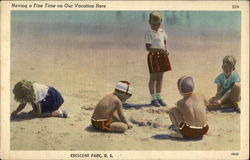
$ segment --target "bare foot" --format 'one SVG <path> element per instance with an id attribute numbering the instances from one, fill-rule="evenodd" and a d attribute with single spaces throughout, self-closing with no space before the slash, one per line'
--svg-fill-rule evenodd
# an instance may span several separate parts
<path id="1" fill-rule="evenodd" d="M 51 113 L 53 117 L 67 118 L 68 116 L 67 112 L 60 109 L 58 109 L 58 110 Z"/>
<path id="2" fill-rule="evenodd" d="M 216 104 L 209 104 L 207 107 L 208 110 L 213 110 L 221 108 L 220 107 L 220 105 Z"/>
<path id="3" fill-rule="evenodd" d="M 175 132 L 171 132 L 169 136 L 173 138 L 183 138 L 183 136 L 179 133 Z"/>

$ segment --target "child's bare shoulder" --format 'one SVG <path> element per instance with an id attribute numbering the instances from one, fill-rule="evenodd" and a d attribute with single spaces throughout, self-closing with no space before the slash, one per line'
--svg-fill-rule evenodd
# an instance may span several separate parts
<path id="1" fill-rule="evenodd" d="M 110 94 L 106 96 L 106 99 L 110 100 L 109 101 L 109 102 L 118 103 L 120 102 L 119 98 L 113 94 Z"/>
<path id="2" fill-rule="evenodd" d="M 182 107 L 185 102 L 184 99 L 179 99 L 181 100 L 178 100 L 176 104 L 177 104 L 177 108 L 180 107 Z"/>
<path id="3" fill-rule="evenodd" d="M 193 93 L 193 96 L 199 99 L 205 99 L 205 96 L 200 92 L 195 92 L 197 93 Z"/>

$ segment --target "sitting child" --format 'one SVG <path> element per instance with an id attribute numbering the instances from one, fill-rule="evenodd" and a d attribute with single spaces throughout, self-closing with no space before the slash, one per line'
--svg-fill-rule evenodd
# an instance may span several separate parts
<path id="1" fill-rule="evenodd" d="M 63 104 L 64 100 L 60 93 L 55 89 L 55 88 L 44 85 L 38 83 L 34 83 L 26 80 L 23 80 L 17 83 L 16 82 L 14 89 L 13 88 L 14 98 L 15 100 L 20 103 L 17 109 L 11 113 L 11 117 L 15 116 L 17 113 L 24 109 L 27 103 L 28 103 L 32 106 L 33 110 L 28 113 L 32 114 L 33 116 L 42 117 L 59 117 L 64 118 L 68 117 L 66 112 L 59 109 L 59 107 Z"/>
<path id="2" fill-rule="evenodd" d="M 177 102 L 177 107 L 171 108 L 169 112 L 169 116 L 172 123 L 175 127 L 177 130 L 177 134 L 175 133 L 170 136 L 177 137 L 200 138 L 205 134 L 206 134 L 208 130 L 206 111 L 206 106 L 208 102 L 207 101 L 203 95 L 199 93 L 193 93 L 194 87 L 194 83 L 192 77 L 188 76 L 184 76 L 178 80 L 178 89 L 183 98 Z"/>
<path id="3" fill-rule="evenodd" d="M 91 120 L 92 125 L 98 130 L 102 131 L 119 132 L 124 132 L 128 129 L 133 128 L 128 123 L 124 115 L 122 106 L 122 102 L 124 102 L 129 98 L 132 96 L 132 89 L 130 85 L 127 81 L 121 81 L 116 85 L 115 90 L 112 94 L 107 95 L 100 100 L 96 106 L 93 114 Z"/>
<path id="4" fill-rule="evenodd" d="M 240 100 L 240 77 L 237 72 L 233 71 L 235 70 L 236 59 L 232 56 L 225 56 L 223 60 L 223 66 L 222 64 L 223 73 L 222 73 L 218 76 L 216 78 L 214 82 L 217 84 L 217 91 L 216 95 L 209 100 L 210 104 L 208 105 L 208 109 L 219 109 L 227 107 L 232 108 L 233 108 L 237 111 L 241 111 L 239 109 L 238 103 Z"/>

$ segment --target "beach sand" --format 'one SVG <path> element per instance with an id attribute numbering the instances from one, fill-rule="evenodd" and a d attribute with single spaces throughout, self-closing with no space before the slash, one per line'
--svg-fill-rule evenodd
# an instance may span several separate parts
<path id="1" fill-rule="evenodd" d="M 172 139 L 167 136 L 172 132 L 167 128 L 171 125 L 168 113 L 168 109 L 174 106 L 181 97 L 177 89 L 177 79 L 184 75 L 192 75 L 196 84 L 195 91 L 203 93 L 208 99 L 216 93 L 216 86 L 213 82 L 216 76 L 222 72 L 221 65 L 224 55 L 234 55 L 237 59 L 236 71 L 240 72 L 240 36 L 229 34 L 205 33 L 193 35 L 183 35 L 169 32 L 168 43 L 172 71 L 164 73 L 162 96 L 166 101 L 169 107 L 145 107 L 124 109 L 125 115 L 134 127 L 123 134 L 105 133 L 98 132 L 91 127 L 90 119 L 94 108 L 98 101 L 105 95 L 113 92 L 115 84 L 120 80 L 130 81 L 134 89 L 134 94 L 127 102 L 131 104 L 148 104 L 150 100 L 148 85 L 149 76 L 146 59 L 147 55 L 144 44 L 144 32 L 125 34 L 115 38 L 111 35 L 86 35 L 68 34 L 64 32 L 51 34 L 27 34 L 28 31 L 13 32 L 11 44 L 11 89 L 18 80 L 25 79 L 55 87 L 62 93 L 65 101 L 62 108 L 68 112 L 69 117 L 65 119 L 59 118 L 41 118 L 29 119 L 26 114 L 22 114 L 14 121 L 10 121 L 10 150 L 17 150 L 205 150 L 240 150 L 240 114 L 234 112 L 228 113 L 223 113 L 219 111 L 208 112 L 208 122 L 210 129 L 202 140 L 190 140 Z M 14 101 L 12 91 L 10 111 L 12 112 L 19 104 Z M 22 112 L 30 111 L 32 106 L 27 106 Z M 140 126 L 136 122 L 143 122 L 147 124 Z"/>

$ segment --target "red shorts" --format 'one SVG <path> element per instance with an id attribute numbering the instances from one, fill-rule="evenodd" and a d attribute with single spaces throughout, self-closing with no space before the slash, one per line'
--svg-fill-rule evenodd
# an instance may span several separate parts
<path id="1" fill-rule="evenodd" d="M 157 72 L 161 72 L 170 71 L 171 69 L 171 65 L 167 54 L 165 54 L 157 52 L 153 53 L 151 51 L 148 55 L 147 60 L 150 74 L 151 73 Z"/>
<path id="2" fill-rule="evenodd" d="M 205 134 L 206 134 L 209 128 L 210 127 L 206 124 L 202 127 L 197 127 L 191 126 L 183 122 L 182 121 L 179 127 L 180 132 L 184 137 L 193 138 L 200 138 Z"/>
<path id="3" fill-rule="evenodd" d="M 98 130 L 103 131 L 105 131 L 109 130 L 109 125 L 112 123 L 112 119 L 111 118 L 107 120 L 96 120 L 93 118 L 91 118 L 91 122 L 94 127 Z"/>

